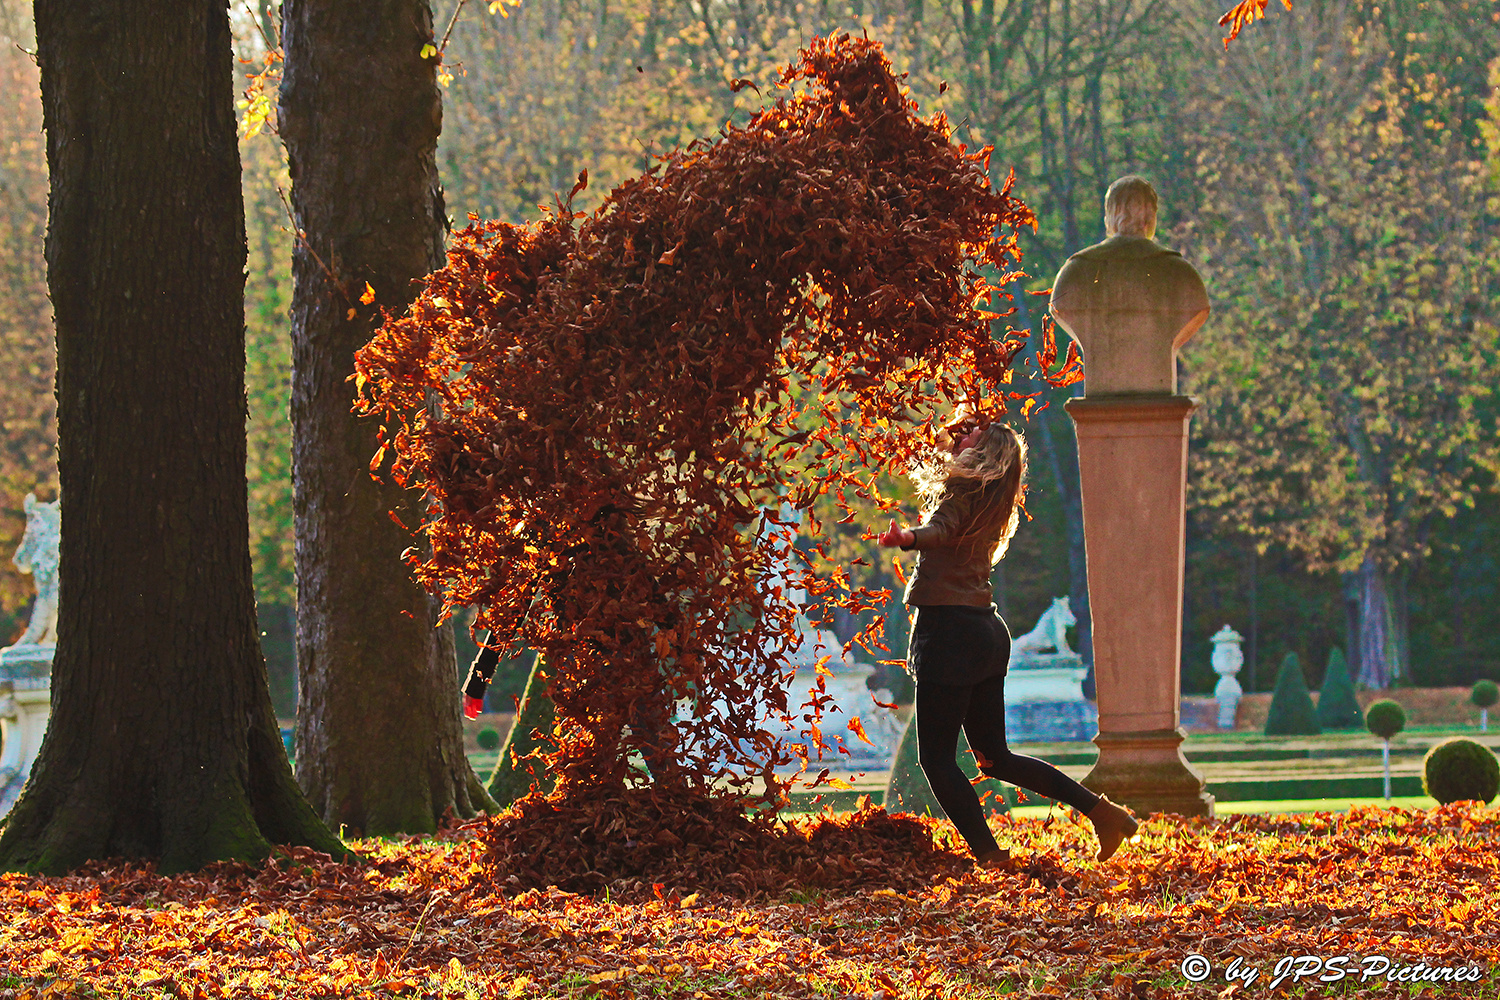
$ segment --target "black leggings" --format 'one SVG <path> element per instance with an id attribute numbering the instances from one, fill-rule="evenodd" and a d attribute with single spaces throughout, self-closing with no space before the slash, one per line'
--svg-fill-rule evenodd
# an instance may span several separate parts
<path id="1" fill-rule="evenodd" d="M 952 685 L 918 681 L 916 693 L 916 717 L 919 763 L 940 805 L 977 857 L 998 847 L 989 829 L 979 799 L 956 759 L 960 727 L 965 732 L 981 773 L 1065 803 L 1086 814 L 1091 811 L 1100 798 L 1044 760 L 1013 753 L 1008 746 L 1005 733 L 1004 678 L 1003 673 L 973 685 Z"/>

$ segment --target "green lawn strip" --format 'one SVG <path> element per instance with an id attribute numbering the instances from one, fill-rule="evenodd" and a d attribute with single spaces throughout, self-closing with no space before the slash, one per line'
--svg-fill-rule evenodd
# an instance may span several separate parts
<path id="1" fill-rule="evenodd" d="M 1366 732 L 1334 732 L 1317 737 L 1267 737 L 1260 733 L 1193 734 L 1184 743 L 1184 754 L 1203 775 L 1221 813 L 1347 810 L 1347 803 L 1383 804 L 1379 741 Z M 1500 749 L 1500 730 L 1479 735 L 1476 727 L 1417 726 L 1401 734 L 1392 742 L 1392 802 L 1425 808 L 1434 804 L 1422 793 L 1421 764 L 1426 751 L 1437 742 L 1463 734 Z M 855 787 L 847 789 L 820 788 L 795 790 L 784 816 L 853 809 L 862 794 L 879 803 L 883 796 L 886 774 L 872 772 L 845 776 Z M 1097 753 L 1089 742 L 1065 743 L 1016 745 L 1016 750 L 1049 760 L 1077 778 L 1087 774 Z M 481 774 L 493 768 L 493 754 L 473 754 L 470 760 Z M 1044 814 L 1047 806 L 1020 807 L 1019 816 Z"/>
<path id="2" fill-rule="evenodd" d="M 1215 811 L 1217 815 L 1237 814 L 1346 812 L 1356 806 L 1399 807 L 1409 809 L 1430 809 L 1438 804 L 1426 795 L 1393 797 L 1390 801 L 1380 797 L 1354 797 L 1303 799 L 1260 800 L 1216 802 Z M 1041 805 L 1021 805 L 1011 811 L 1017 819 L 1042 819 L 1050 812 L 1060 811 L 1066 807 Z"/>

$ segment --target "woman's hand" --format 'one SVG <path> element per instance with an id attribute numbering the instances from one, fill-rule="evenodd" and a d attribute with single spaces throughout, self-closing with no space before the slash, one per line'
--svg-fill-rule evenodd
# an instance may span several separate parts
<path id="1" fill-rule="evenodd" d="M 909 528 L 901 527 L 893 520 L 887 530 L 878 537 L 878 543 L 884 547 L 903 547 L 912 544 L 915 538 L 914 534 Z"/>

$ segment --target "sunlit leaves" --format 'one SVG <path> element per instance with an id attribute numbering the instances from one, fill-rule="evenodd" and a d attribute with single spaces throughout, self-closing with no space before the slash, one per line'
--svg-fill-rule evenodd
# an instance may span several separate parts
<path id="1" fill-rule="evenodd" d="M 282 58 L 280 48 L 273 48 L 262 55 L 260 68 L 257 72 L 248 75 L 242 98 L 235 104 L 241 113 L 240 120 L 240 135 L 242 139 L 257 136 L 264 128 L 275 133 L 275 90 L 280 78 Z"/>
<path id="2" fill-rule="evenodd" d="M 482 842 L 363 842 L 369 866 L 338 865 L 305 850 L 259 869 L 233 863 L 168 878 L 136 865 L 102 864 L 62 879 L 0 875 L 0 944 L 6 988 L 21 996 L 390 997 L 745 996 L 783 998 L 885 994 L 893 998 L 1014 996 L 1209 998 L 1241 995 L 1405 995 L 1387 980 L 1267 987 L 1277 962 L 1290 955 L 1387 956 L 1395 963 L 1479 967 L 1491 978 L 1485 983 L 1429 987 L 1432 997 L 1492 994 L 1500 937 L 1496 816 L 1493 810 L 1457 805 L 1424 811 L 1361 808 L 1347 814 L 1230 817 L 1217 821 L 1147 821 L 1141 839 L 1101 866 L 1086 824 L 1055 818 L 999 821 L 996 832 L 1017 860 L 1013 873 L 978 872 L 946 845 L 956 836 L 950 824 L 865 810 L 802 819 L 781 840 L 756 839 L 737 851 L 726 823 L 677 828 L 681 846 L 658 848 L 648 824 L 630 830 L 650 864 L 591 887 L 529 886 L 525 868 L 490 868 Z M 1204 954 L 1216 969 L 1210 981 L 1192 985 L 1179 972 L 1188 953 Z M 1232 989 L 1222 972 L 1234 960 L 1261 971 L 1251 990 Z M 525 860 L 547 868 L 544 853 Z"/>

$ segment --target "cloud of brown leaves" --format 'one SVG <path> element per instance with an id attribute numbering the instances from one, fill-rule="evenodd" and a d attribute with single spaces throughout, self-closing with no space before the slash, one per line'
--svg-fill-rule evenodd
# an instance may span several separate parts
<path id="1" fill-rule="evenodd" d="M 695 144 L 614 190 L 592 216 L 560 208 L 532 225 L 478 222 L 456 236 L 445 268 L 433 274 L 407 316 L 390 320 L 356 359 L 364 410 L 386 415 L 394 464 L 397 480 L 428 492 L 431 516 L 408 557 L 423 583 L 454 606 L 475 605 L 497 644 L 542 651 L 559 713 L 553 769 L 563 790 L 615 789 L 638 780 L 629 756 L 644 753 L 658 781 L 701 788 L 724 778 L 745 790 L 757 776 L 772 799 L 781 788 L 772 769 L 792 761 L 775 737 L 788 715 L 817 739 L 820 701 L 788 706 L 782 685 L 797 638 L 792 587 L 866 608 L 872 595 L 848 591 L 843 570 L 791 552 L 788 509 L 805 514 L 803 529 L 815 535 L 813 499 L 831 491 L 847 514 L 888 503 L 875 486 L 878 468 L 902 468 L 931 449 L 932 421 L 960 400 L 1003 413 L 1010 363 L 1021 342 L 992 339 L 988 274 L 1003 286 L 1019 261 L 1014 229 L 1035 222 L 1021 202 L 988 182 L 988 153 L 957 146 L 943 117 L 920 118 L 877 43 L 846 37 L 815 39 L 780 79 L 784 94 L 743 126 L 726 125 L 715 142 Z"/>

